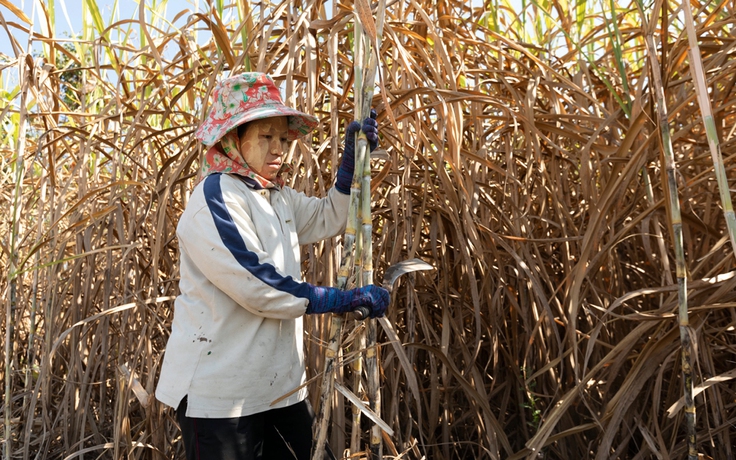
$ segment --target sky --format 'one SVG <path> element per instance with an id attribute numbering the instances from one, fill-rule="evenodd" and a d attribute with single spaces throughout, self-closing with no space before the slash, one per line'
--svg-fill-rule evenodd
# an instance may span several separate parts
<path id="1" fill-rule="evenodd" d="M 137 20 L 140 0 L 0 0 L 0 13 L 5 22 L 19 22 L 17 15 L 4 5 L 11 4 L 23 11 L 33 22 L 35 31 L 42 32 L 41 26 L 46 16 L 41 9 L 41 3 L 47 7 L 54 4 L 55 18 L 55 36 L 59 39 L 81 36 L 83 24 L 83 2 L 90 1 L 98 6 L 103 24 L 108 25 L 119 20 Z M 206 11 L 210 2 L 206 0 L 143 0 L 148 7 L 147 20 L 150 24 L 151 9 L 155 9 L 166 21 L 173 22 L 173 26 L 160 21 L 160 28 L 169 33 L 186 24 L 189 17 L 186 13 L 174 21 L 177 15 L 188 9 L 191 13 Z M 16 58 L 8 35 L 0 20 L 0 53 L 11 59 Z M 28 34 L 21 31 L 17 27 L 7 26 L 24 52 L 28 45 Z M 208 31 L 203 30 L 200 23 L 196 39 L 202 45 L 212 38 Z M 0 73 L 7 84 L 18 78 L 13 72 Z M 32 54 L 40 54 L 42 50 L 42 43 L 35 39 Z M 474 7 L 482 5 L 482 0 L 470 0 Z M 135 26 L 130 26 L 132 33 L 137 34 L 140 29 Z M 117 38 L 114 31 L 110 39 L 115 43 Z M 117 30 L 128 30 L 127 25 Z M 22 22 L 23 28 L 28 25 Z M 3 60 L 0 54 L 0 65 Z M 169 51 L 165 48 L 164 55 Z"/>
<path id="2" fill-rule="evenodd" d="M 30 19 L 33 15 L 34 29 L 39 32 L 40 18 L 44 16 L 39 10 L 41 1 L 46 5 L 53 3 L 55 7 L 55 15 L 56 37 L 72 36 L 81 33 L 82 29 L 83 11 L 82 5 L 85 0 L 0 0 L 0 13 L 6 21 L 17 22 L 16 15 L 2 4 L 7 3 L 12 4 L 21 9 Z M 90 0 L 97 4 L 105 24 L 109 24 L 112 18 L 126 19 L 137 18 L 139 0 Z M 164 14 L 167 20 L 173 21 L 176 14 L 186 9 L 192 12 L 201 11 L 207 8 L 208 0 L 144 0 L 148 6 L 155 6 L 165 4 L 166 8 Z M 14 54 L 6 31 L 0 27 L 0 52 L 12 58 Z M 27 46 L 28 36 L 14 28 L 10 28 L 23 48 Z M 174 26 L 183 26 L 188 18 L 185 16 L 175 22 Z M 470 0 L 474 7 L 482 5 L 482 0 Z M 34 3 L 36 11 L 34 15 Z"/>
<path id="3" fill-rule="evenodd" d="M 83 11 L 83 0 L 54 0 L 55 10 L 56 37 L 79 35 L 82 31 Z M 123 19 L 137 18 L 139 1 L 133 0 L 95 0 L 105 24 L 109 24 L 112 17 Z M 206 4 L 206 0 L 166 0 L 165 18 L 172 22 L 176 14 L 186 9 L 193 12 Z M 39 0 L 9 0 L 3 0 L 21 9 L 27 16 L 33 20 L 34 24 L 38 24 L 43 14 L 39 14 Z M 0 52 L 14 58 L 14 56 L 10 42 L 4 29 L 0 29 Z M 2 0 L 0 0 L 0 13 L 6 21 L 17 22 L 15 14 L 1 4 Z M 28 36 L 11 27 L 16 39 L 23 47 L 27 46 Z M 162 0 L 145 0 L 148 5 L 162 4 Z M 186 16 L 177 20 L 176 25 L 183 26 L 186 21 Z M 40 0 L 48 6 L 49 0 Z M 34 30 L 39 31 L 40 27 L 36 25 Z M 34 2 L 36 11 L 34 15 Z"/>

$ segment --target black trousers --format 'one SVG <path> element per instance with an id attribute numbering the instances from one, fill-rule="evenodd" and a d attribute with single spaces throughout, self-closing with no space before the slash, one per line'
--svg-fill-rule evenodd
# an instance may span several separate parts
<path id="1" fill-rule="evenodd" d="M 181 428 L 187 460 L 310 460 L 312 445 L 312 426 L 314 418 L 314 412 L 306 400 L 294 405 L 238 418 L 192 418 L 186 416 L 187 400 L 185 396 L 176 411 L 176 416 Z M 326 454 L 328 459 L 335 459 L 328 447 Z"/>

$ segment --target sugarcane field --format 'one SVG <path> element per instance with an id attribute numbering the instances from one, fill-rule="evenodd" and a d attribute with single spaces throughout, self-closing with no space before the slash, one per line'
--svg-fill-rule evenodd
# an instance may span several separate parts
<path id="1" fill-rule="evenodd" d="M 240 458 L 338 460 L 736 459 L 736 172 L 736 3 L 730 1 L 336 0 L 0 0 L 0 291 L 2 459 L 34 460 Z M 203 443 L 205 422 L 254 420 L 255 454 L 227 456 Z M 282 419 L 260 418 L 298 407 L 310 410 L 291 437 L 306 433 L 303 455 L 279 428 Z M 290 346 L 293 366 L 278 352 L 251 355 Z M 275 441 L 291 453 L 275 455 Z M 177 337 L 192 328 L 192 341 Z M 270 384 L 261 369 L 274 369 Z"/>

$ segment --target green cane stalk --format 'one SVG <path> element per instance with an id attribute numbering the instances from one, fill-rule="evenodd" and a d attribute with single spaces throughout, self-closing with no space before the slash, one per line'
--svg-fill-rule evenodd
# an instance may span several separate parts
<path id="1" fill-rule="evenodd" d="M 736 221 L 729 189 L 727 176 L 721 151 L 710 100 L 708 94 L 707 85 L 691 9 L 689 4 L 683 2 L 682 9 L 685 14 L 685 22 L 688 39 L 691 72 L 698 101 L 702 114 L 710 151 L 713 161 L 721 201 L 733 251 L 736 256 Z"/>
<path id="2" fill-rule="evenodd" d="M 736 220 L 730 195 L 729 187 L 710 101 L 708 94 L 707 85 L 690 4 L 682 3 L 682 9 L 685 14 L 685 22 L 689 45 L 690 68 L 698 101 L 702 114 L 707 136 L 709 148 L 713 161 L 722 206 L 734 255 L 736 255 Z M 687 425 L 688 460 L 694 460 L 698 458 L 698 453 L 696 441 L 696 411 L 694 403 L 691 358 L 690 354 L 693 347 L 690 342 L 691 336 L 688 324 L 687 308 L 683 306 L 680 302 L 680 334 L 683 345 L 682 365 L 683 369 L 685 408 L 685 414 Z M 678 287 L 681 288 L 678 277 Z"/>
<path id="3" fill-rule="evenodd" d="M 323 378 L 320 395 L 320 406 L 317 427 L 317 432 L 312 460 L 322 460 L 324 453 L 331 412 L 331 399 L 334 389 L 334 384 L 337 359 L 341 345 L 341 339 L 344 320 L 343 315 L 331 315 L 331 323 L 325 355 Z M 347 281 L 355 260 L 354 249 L 356 241 L 360 195 L 359 183 L 356 184 L 355 177 L 362 173 L 362 164 L 356 161 L 353 182 L 351 186 L 350 200 L 347 224 L 344 236 L 344 246 L 337 278 L 337 288 L 344 289 L 347 285 Z"/>
<path id="4" fill-rule="evenodd" d="M 365 154 L 362 183 L 362 226 L 364 246 L 362 267 L 363 285 L 373 284 L 372 231 L 371 198 L 370 194 L 371 180 L 370 154 Z M 365 333 L 366 337 L 366 370 L 368 395 L 370 408 L 377 416 L 381 417 L 381 403 L 379 361 L 377 342 L 377 320 L 372 318 L 367 321 Z M 382 445 L 381 428 L 375 424 L 371 427 L 370 444 L 371 451 L 374 459 L 382 459 Z M 359 142 L 359 149 L 367 150 L 365 137 L 362 133 Z"/>
<path id="5" fill-rule="evenodd" d="M 357 34 L 357 30 L 362 32 L 366 29 L 360 21 L 372 21 L 372 17 L 365 17 L 365 13 L 358 10 L 360 3 L 356 1 L 356 42 L 364 40 L 368 42 L 365 47 L 371 51 L 363 56 L 367 61 L 361 89 L 356 86 L 356 111 L 361 121 L 369 116 L 373 98 L 380 48 L 380 42 L 385 16 L 385 0 L 381 0 L 378 5 L 376 23 L 368 26 L 368 33 Z M 364 287 L 373 283 L 372 217 L 371 210 L 371 173 L 370 154 L 365 134 L 360 132 L 357 144 L 357 150 L 364 163 L 362 169 L 362 203 L 361 210 L 363 238 L 362 279 Z M 381 404 L 379 358 L 377 343 L 377 320 L 369 319 L 366 325 L 366 368 L 368 397 L 371 410 L 379 417 L 381 416 Z M 382 435 L 380 426 L 374 424 L 371 429 L 370 448 L 374 460 L 382 458 Z M 360 73 L 356 65 L 355 76 Z M 356 60 L 356 64 L 362 61 Z"/>
<path id="6" fill-rule="evenodd" d="M 365 62 L 366 48 L 363 38 L 364 32 L 362 25 L 356 16 L 354 31 L 355 38 L 353 42 L 354 50 L 354 88 L 355 100 L 354 119 L 362 123 L 363 107 L 362 91 L 364 80 L 363 70 Z M 356 134 L 355 169 L 352 186 L 356 188 L 359 197 L 357 221 L 363 225 L 365 221 L 365 197 L 362 183 L 365 164 L 365 135 L 360 131 Z M 360 451 L 361 432 L 360 428 L 361 412 L 357 406 L 353 406 L 350 449 L 352 453 Z M 366 254 L 370 254 L 370 249 L 366 250 L 365 243 L 370 244 L 371 235 L 366 239 L 362 229 L 358 236 L 359 242 L 356 249 L 356 260 L 360 267 L 356 266 L 356 273 L 360 273 L 359 269 L 362 268 Z M 362 383 L 363 358 L 359 353 L 353 363 L 353 393 L 360 395 Z M 365 331 L 360 331 L 355 339 L 359 350 L 364 349 L 366 344 Z M 356 277 L 356 283 L 364 286 L 363 277 Z M 370 219 L 370 205 L 367 212 Z"/>
<path id="7" fill-rule="evenodd" d="M 331 400 L 334 390 L 337 359 L 341 345 L 341 337 L 345 318 L 341 315 L 332 315 L 327 347 L 325 354 L 325 362 L 320 397 L 320 405 L 313 456 L 313 460 L 322 460 L 324 453 L 331 412 Z M 358 236 L 357 230 L 361 198 L 361 182 L 365 151 L 361 152 L 359 143 L 355 153 L 355 166 L 351 189 L 347 224 L 344 236 L 344 246 L 337 278 L 337 287 L 345 290 L 350 274 L 354 268 L 356 257 L 356 240 Z M 356 55 L 362 54 L 360 44 L 356 39 Z M 361 84 L 359 76 L 362 74 L 356 72 L 356 86 Z"/>
<path id="8" fill-rule="evenodd" d="M 656 93 L 655 104 L 662 142 L 667 180 L 666 184 L 670 209 L 672 232 L 676 263 L 676 273 L 678 289 L 678 318 L 682 351 L 682 365 L 685 405 L 685 415 L 687 427 L 688 460 L 694 460 L 698 458 L 696 443 L 696 429 L 695 425 L 696 415 L 693 397 L 693 384 L 691 358 L 693 346 L 690 339 L 690 333 L 687 298 L 687 277 L 684 252 L 681 213 L 676 176 L 676 166 L 670 132 L 664 88 L 662 83 L 660 66 L 656 56 L 656 49 L 651 28 L 647 26 L 645 15 L 641 14 L 646 32 L 645 37 L 647 52 L 651 66 L 651 76 Z"/>

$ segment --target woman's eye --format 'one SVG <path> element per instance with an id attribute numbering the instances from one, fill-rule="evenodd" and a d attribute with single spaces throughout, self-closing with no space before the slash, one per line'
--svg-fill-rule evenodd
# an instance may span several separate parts
<path id="1" fill-rule="evenodd" d="M 288 139 L 284 137 L 282 137 L 281 140 L 282 143 L 287 143 L 288 141 Z"/>

